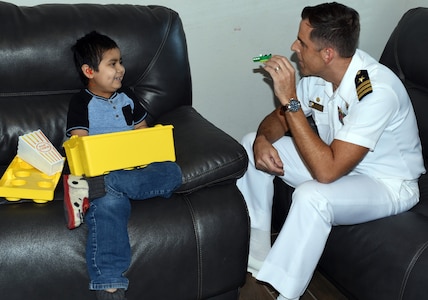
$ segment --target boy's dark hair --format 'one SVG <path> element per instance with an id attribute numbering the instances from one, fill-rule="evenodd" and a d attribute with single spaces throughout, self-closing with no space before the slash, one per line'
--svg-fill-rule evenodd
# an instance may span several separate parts
<path id="1" fill-rule="evenodd" d="M 98 71 L 98 68 L 101 61 L 105 52 L 111 49 L 119 48 L 115 41 L 110 38 L 95 31 L 92 31 L 76 41 L 76 44 L 72 46 L 72 50 L 74 55 L 74 62 L 79 75 L 85 86 L 87 86 L 89 80 L 83 73 L 81 67 L 86 64 L 95 71 Z"/>
<path id="2" fill-rule="evenodd" d="M 310 24 L 313 29 L 311 32 L 311 40 L 317 43 L 322 47 L 334 47 L 341 57 L 349 58 L 353 56 L 357 48 L 358 44 L 360 29 L 359 15 L 357 11 L 351 8 L 333 1 L 332 3 L 326 3 L 315 6 L 308 6 L 304 8 L 301 15 L 302 19 L 308 19 Z"/>

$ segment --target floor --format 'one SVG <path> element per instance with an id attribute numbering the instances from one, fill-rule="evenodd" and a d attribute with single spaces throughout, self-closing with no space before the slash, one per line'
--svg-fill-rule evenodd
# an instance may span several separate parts
<path id="1" fill-rule="evenodd" d="M 318 272 L 316 272 L 308 288 L 300 300 L 347 300 L 347 298 L 340 293 L 333 285 Z M 247 273 L 246 281 L 245 285 L 241 288 L 239 300 L 272 300 L 277 298 L 278 293 L 270 286 L 257 281 L 250 275 L 252 274 Z"/>

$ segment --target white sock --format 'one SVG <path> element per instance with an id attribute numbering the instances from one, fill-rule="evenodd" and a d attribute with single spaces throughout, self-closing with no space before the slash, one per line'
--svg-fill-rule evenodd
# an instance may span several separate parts
<path id="1" fill-rule="evenodd" d="M 271 241 L 270 232 L 258 230 L 259 229 L 251 229 L 250 244 L 250 251 L 248 260 L 248 264 L 247 271 L 252 273 L 253 278 L 257 276 L 258 272 L 262 266 L 265 259 L 269 252 L 271 248 Z"/>
<path id="2" fill-rule="evenodd" d="M 247 272 L 251 273 L 254 278 L 256 278 L 258 274 L 258 273 L 262 266 L 264 261 L 260 261 L 252 257 L 250 253 L 248 260 Z"/>
<path id="3" fill-rule="evenodd" d="M 251 228 L 250 243 L 250 255 L 254 258 L 259 261 L 264 261 L 269 252 L 271 248 L 271 236 L 270 231 L 264 231 L 257 229 Z"/>

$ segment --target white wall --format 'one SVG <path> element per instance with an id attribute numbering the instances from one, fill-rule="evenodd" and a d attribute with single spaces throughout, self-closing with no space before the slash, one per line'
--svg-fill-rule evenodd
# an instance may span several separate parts
<path id="1" fill-rule="evenodd" d="M 274 109 L 274 102 L 271 88 L 264 82 L 261 74 L 253 72 L 259 65 L 252 62 L 252 57 L 264 53 L 282 54 L 288 57 L 292 54 L 290 47 L 296 36 L 302 8 L 308 5 L 315 5 L 325 0 L 266 0 L 154 0 L 150 1 L 134 0 L 123 1 L 71 0 L 42 1 L 32 0 L 20 0 L 13 3 L 20 5 L 34 5 L 42 3 L 110 3 L 155 4 L 167 6 L 180 13 L 186 31 L 193 82 L 194 107 L 209 120 L 238 140 L 247 132 L 256 130 L 259 123 L 265 115 Z M 362 30 L 360 41 L 360 47 L 378 59 L 390 34 L 401 16 L 407 9 L 418 6 L 428 7 L 428 0 L 338 0 L 356 9 L 360 14 Z"/>

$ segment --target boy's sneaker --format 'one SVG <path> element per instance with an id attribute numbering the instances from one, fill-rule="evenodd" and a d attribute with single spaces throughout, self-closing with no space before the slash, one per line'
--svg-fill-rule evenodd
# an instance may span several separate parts
<path id="1" fill-rule="evenodd" d="M 118 289 L 113 293 L 112 293 L 102 290 L 97 290 L 96 292 L 97 300 L 126 300 L 125 295 L 125 290 L 123 289 Z"/>
<path id="2" fill-rule="evenodd" d="M 64 209 L 66 221 L 68 229 L 74 229 L 80 226 L 84 221 L 84 213 L 88 210 L 89 206 L 88 192 L 88 183 L 84 178 L 80 176 L 68 175 L 63 175 L 64 195 Z"/>

